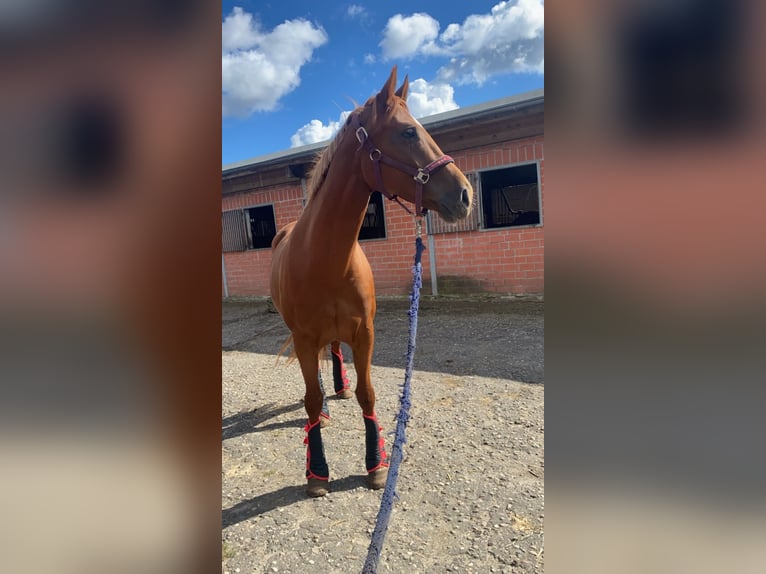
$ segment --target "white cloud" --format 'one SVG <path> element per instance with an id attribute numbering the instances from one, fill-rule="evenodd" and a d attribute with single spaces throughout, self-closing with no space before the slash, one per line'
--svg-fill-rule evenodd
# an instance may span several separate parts
<path id="1" fill-rule="evenodd" d="M 223 53 L 252 46 L 261 41 L 262 37 L 259 22 L 253 22 L 252 15 L 243 11 L 241 7 L 234 7 L 232 13 L 225 18 L 222 24 L 222 49 Z"/>
<path id="2" fill-rule="evenodd" d="M 419 118 L 455 109 L 459 107 L 454 100 L 454 89 L 448 84 L 439 82 L 429 83 L 421 77 L 410 83 L 407 101 L 408 109 L 415 118 Z"/>
<path id="3" fill-rule="evenodd" d="M 352 4 L 347 8 L 347 15 L 352 18 L 359 16 L 363 16 L 366 12 L 366 8 L 360 5 Z"/>
<path id="4" fill-rule="evenodd" d="M 418 78 L 409 84 L 407 104 L 410 112 L 415 118 L 419 118 L 459 108 L 454 99 L 454 89 L 448 84 L 439 82 L 429 83 L 422 78 Z M 326 124 L 320 120 L 314 119 L 297 130 L 290 138 L 291 147 L 297 147 L 325 141 L 331 139 L 344 124 L 351 111 L 342 111 L 337 121 L 331 120 Z"/>
<path id="5" fill-rule="evenodd" d="M 434 42 L 437 38 L 439 29 L 439 22 L 426 13 L 417 13 L 407 17 L 397 14 L 390 18 L 383 32 L 384 37 L 380 44 L 384 59 L 390 59 L 410 57 L 420 53 L 431 53 L 435 48 Z"/>
<path id="6" fill-rule="evenodd" d="M 373 64 L 376 62 L 376 58 L 374 54 L 368 53 L 367 52 L 364 56 L 364 63 L 367 64 Z"/>
<path id="7" fill-rule="evenodd" d="M 384 58 L 424 56 L 448 56 L 450 61 L 439 69 L 438 77 L 441 82 L 471 83 L 482 84 L 494 75 L 516 72 L 533 72 L 542 73 L 544 69 L 544 0 L 506 0 L 494 5 L 489 13 L 469 15 L 462 24 L 450 23 L 439 36 L 440 23 L 427 14 L 421 13 L 406 17 L 398 14 L 390 19 L 384 31 L 384 39 L 380 44 Z"/>
<path id="8" fill-rule="evenodd" d="M 238 6 L 222 22 L 222 115 L 244 117 L 256 111 L 273 110 L 282 97 L 296 88 L 300 83 L 300 71 L 302 66 L 311 60 L 314 50 L 327 42 L 328 38 L 324 30 L 303 19 L 288 20 L 269 31 L 264 31 L 259 22 Z"/>
<path id="9" fill-rule="evenodd" d="M 493 75 L 514 72 L 544 72 L 544 0 L 516 0 L 501 2 L 494 6 L 489 14 L 471 15 L 461 24 L 450 24 L 439 39 L 441 45 L 452 57 L 449 63 L 439 70 L 440 79 L 462 83 L 474 83 L 481 84 Z"/>
<path id="10" fill-rule="evenodd" d="M 338 121 L 329 121 L 327 125 L 318 119 L 314 119 L 300 128 L 291 137 L 291 147 L 296 147 L 324 141 L 333 137 L 347 119 L 351 112 L 349 111 L 342 111 Z"/>

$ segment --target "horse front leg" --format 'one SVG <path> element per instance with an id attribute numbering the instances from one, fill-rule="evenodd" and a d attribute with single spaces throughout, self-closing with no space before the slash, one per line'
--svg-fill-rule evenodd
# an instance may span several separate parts
<path id="1" fill-rule="evenodd" d="M 295 337 L 294 342 L 295 351 L 299 361 L 306 388 L 304 404 L 308 417 L 308 421 L 304 429 L 307 435 L 303 443 L 307 445 L 306 458 L 306 464 L 307 494 L 312 497 L 324 496 L 328 491 L 329 471 L 324 452 L 320 423 L 324 402 L 324 394 L 320 383 L 318 365 L 318 353 L 316 347 L 309 341 Z"/>
<path id="2" fill-rule="evenodd" d="M 366 451 L 365 462 L 368 475 L 367 482 L 370 489 L 380 489 L 385 485 L 389 466 L 385 449 L 385 441 L 382 435 L 382 428 L 379 423 L 375 411 L 375 392 L 371 382 L 370 368 L 374 341 L 374 334 L 372 326 L 364 329 L 361 335 L 357 337 L 352 346 L 357 377 L 356 397 L 362 409 L 365 428 Z"/>

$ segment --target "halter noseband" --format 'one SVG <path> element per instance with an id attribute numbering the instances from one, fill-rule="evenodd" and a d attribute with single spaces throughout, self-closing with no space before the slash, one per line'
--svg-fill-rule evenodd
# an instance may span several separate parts
<path id="1" fill-rule="evenodd" d="M 367 131 L 361 124 L 359 118 L 360 114 L 356 113 L 351 116 L 350 126 L 355 132 L 356 137 L 360 144 L 369 154 L 370 159 L 374 165 L 376 181 L 376 189 L 389 199 L 395 201 L 410 214 L 422 217 L 428 211 L 422 208 L 422 195 L 423 187 L 429 180 L 431 175 L 449 163 L 454 163 L 454 159 L 448 155 L 444 155 L 430 163 L 426 167 L 422 168 L 411 166 L 383 154 L 379 148 L 375 147 Z M 396 194 L 390 194 L 385 190 L 382 177 L 381 162 L 386 164 L 412 176 L 416 183 L 415 204 L 415 209 L 414 213 L 405 205 L 401 202 Z"/>

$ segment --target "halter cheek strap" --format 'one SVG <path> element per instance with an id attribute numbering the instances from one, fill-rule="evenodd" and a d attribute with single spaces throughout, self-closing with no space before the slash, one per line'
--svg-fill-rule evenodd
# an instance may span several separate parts
<path id="1" fill-rule="evenodd" d="M 395 201 L 410 214 L 420 216 L 425 215 L 427 210 L 422 208 L 422 197 L 423 187 L 429 180 L 431 175 L 449 163 L 454 163 L 454 159 L 448 155 L 444 155 L 430 163 L 424 168 L 411 166 L 383 154 L 381 150 L 374 145 L 367 131 L 361 124 L 358 113 L 351 116 L 350 126 L 355 132 L 356 137 L 360 144 L 369 154 L 369 158 L 373 162 L 376 181 L 376 189 L 389 199 Z M 396 194 L 392 194 L 386 191 L 383 181 L 381 163 L 388 165 L 412 176 L 416 183 L 415 198 L 415 213 L 402 203 Z"/>

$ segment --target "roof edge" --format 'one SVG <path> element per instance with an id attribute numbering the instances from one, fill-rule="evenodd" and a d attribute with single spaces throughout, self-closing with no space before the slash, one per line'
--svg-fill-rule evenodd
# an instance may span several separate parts
<path id="1" fill-rule="evenodd" d="M 419 120 L 424 126 L 433 126 L 467 116 L 482 115 L 485 113 L 490 113 L 502 108 L 510 107 L 514 109 L 519 109 L 533 105 L 538 103 L 544 101 L 544 88 L 539 89 L 475 105 L 439 113 L 424 117 Z"/>
<path id="2" fill-rule="evenodd" d="M 456 109 L 424 117 L 418 120 L 424 126 L 433 128 L 442 124 L 470 116 L 483 115 L 503 108 L 510 107 L 514 109 L 521 109 L 544 101 L 544 87 L 530 91 L 483 103 Z M 292 159 L 304 161 L 314 154 L 319 152 L 328 145 L 332 138 L 320 142 L 271 153 L 232 163 L 222 166 L 223 176 L 232 175 L 239 170 L 261 164 L 288 161 Z"/>

